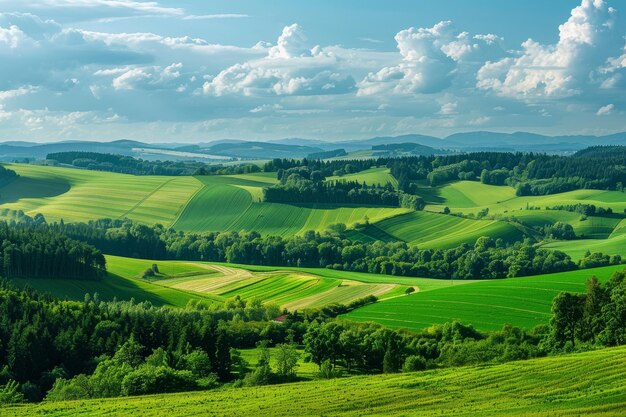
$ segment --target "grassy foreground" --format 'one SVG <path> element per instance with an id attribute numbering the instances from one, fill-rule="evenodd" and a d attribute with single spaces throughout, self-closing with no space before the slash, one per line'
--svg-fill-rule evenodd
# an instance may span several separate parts
<path id="1" fill-rule="evenodd" d="M 515 362 L 499 365 L 436 370 L 419 373 L 355 377 L 325 381 L 317 381 L 251 388 L 227 389 L 211 392 L 200 392 L 111 399 L 76 401 L 10 407 L 1 410 L 3 416 L 153 416 L 300 416 L 478 416 L 560 416 L 585 415 L 621 416 L 626 408 L 626 384 L 622 376 L 626 373 L 626 346 L 570 355 Z"/>

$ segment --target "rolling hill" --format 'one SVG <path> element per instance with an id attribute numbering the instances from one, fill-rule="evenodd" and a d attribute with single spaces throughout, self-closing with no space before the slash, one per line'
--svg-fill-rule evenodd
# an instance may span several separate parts
<path id="1" fill-rule="evenodd" d="M 625 269 L 623 265 L 607 267 L 519 278 L 478 281 L 459 286 L 442 287 L 425 292 L 418 292 L 405 297 L 391 299 L 357 309 L 344 317 L 351 320 L 378 323 L 391 327 L 421 330 L 435 323 L 443 323 L 458 319 L 480 330 L 500 330 L 505 323 L 529 329 L 539 324 L 549 323 L 552 300 L 560 292 L 584 292 L 586 281 L 594 274 L 599 280 L 606 281 L 614 271 Z"/>
<path id="2" fill-rule="evenodd" d="M 405 416 L 527 416 L 550 417 L 579 415 L 622 416 L 626 403 L 623 376 L 626 372 L 626 347 L 618 347 L 587 352 L 493 365 L 433 370 L 416 373 L 365 376 L 258 387 L 106 399 L 72 401 L 10 406 L 2 410 L 5 417 L 31 416 L 120 415 L 162 416 L 165 411 L 170 417 L 197 415 L 215 416 L 219 415 L 240 416 L 260 415 L 285 416 L 362 416 L 366 415 Z"/>

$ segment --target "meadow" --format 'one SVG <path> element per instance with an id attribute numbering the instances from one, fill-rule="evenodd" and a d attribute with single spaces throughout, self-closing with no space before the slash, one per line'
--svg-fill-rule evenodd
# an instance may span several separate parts
<path id="1" fill-rule="evenodd" d="M 344 317 L 355 321 L 379 323 L 389 327 L 422 330 L 428 326 L 458 320 L 484 331 L 499 330 L 506 323 L 519 327 L 529 329 L 539 324 L 548 324 L 551 314 L 552 299 L 560 292 L 584 293 L 586 281 L 594 275 L 601 281 L 606 281 L 614 271 L 625 269 L 623 265 L 614 266 L 527 277 L 477 281 L 460 286 L 451 285 L 442 287 L 426 292 L 418 292 L 405 297 L 391 299 L 363 307 L 349 313 Z"/>
<path id="2" fill-rule="evenodd" d="M 269 415 L 275 416 L 404 416 L 519 416 L 526 415 L 550 417 L 580 415 L 621 416 L 626 406 L 626 392 L 623 388 L 623 376 L 626 372 L 626 348 L 619 347 L 574 354 L 500 364 L 431 370 L 416 373 L 364 376 L 245 388 L 228 388 L 212 391 L 106 399 L 56 402 L 44 402 L 40 404 L 10 406 L 2 410 L 3 416 L 9 417 L 26 416 L 139 415 L 148 417 L 167 415 L 171 417 L 197 415 L 213 416 L 224 415 L 234 416 Z"/>

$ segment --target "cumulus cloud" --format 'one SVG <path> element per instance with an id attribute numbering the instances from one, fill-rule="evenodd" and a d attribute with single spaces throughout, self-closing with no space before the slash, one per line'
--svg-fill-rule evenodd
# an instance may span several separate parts
<path id="1" fill-rule="evenodd" d="M 436 93 L 448 88 L 459 71 L 463 63 L 483 59 L 487 56 L 496 56 L 501 54 L 500 38 L 492 34 L 470 36 L 469 32 L 460 32 L 456 30 L 451 21 L 442 21 L 430 28 L 411 28 L 400 31 L 396 34 L 395 38 L 402 60 L 397 66 L 385 67 L 376 72 L 369 73 L 359 84 L 359 95 L 366 95 L 376 94 L 389 90 L 399 94 L 430 93 Z"/>
<path id="2" fill-rule="evenodd" d="M 144 67 L 128 69 L 113 79 L 112 85 L 116 90 L 147 89 L 153 89 L 170 87 L 179 79 L 181 75 L 180 71 L 183 67 L 182 63 L 174 63 L 164 68 L 158 67 Z"/>
<path id="3" fill-rule="evenodd" d="M 597 116 L 605 116 L 610 115 L 613 111 L 615 107 L 614 104 L 610 104 L 600 107 L 596 113 Z"/>
<path id="4" fill-rule="evenodd" d="M 355 90 L 355 81 L 351 75 L 343 73 L 339 68 L 339 57 L 332 53 L 327 52 L 317 46 L 311 47 L 301 27 L 296 24 L 285 27 L 274 46 L 269 46 L 257 44 L 255 50 L 266 50 L 266 57 L 236 64 L 223 70 L 210 80 L 205 82 L 203 86 L 203 92 L 208 95 L 220 96 L 232 94 L 239 94 L 245 96 L 254 96 L 273 95 L 277 96 L 292 95 L 318 95 L 341 94 Z"/>
<path id="5" fill-rule="evenodd" d="M 624 40 L 616 26 L 617 12 L 603 0 L 583 0 L 580 6 L 573 9 L 568 20 L 559 27 L 559 41 L 554 45 L 544 45 L 529 39 L 522 44 L 522 50 L 514 56 L 487 63 L 478 71 L 477 86 L 482 89 L 492 91 L 503 96 L 524 97 L 549 97 L 560 98 L 579 94 L 592 85 L 608 81 L 608 76 L 604 75 L 615 71 L 620 64 L 616 62 L 613 66 L 606 65 L 624 45 Z"/>

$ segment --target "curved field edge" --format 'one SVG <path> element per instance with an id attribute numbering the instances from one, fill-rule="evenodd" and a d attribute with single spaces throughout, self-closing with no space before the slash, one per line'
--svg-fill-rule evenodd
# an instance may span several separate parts
<path id="1" fill-rule="evenodd" d="M 343 317 L 348 319 L 363 322 L 375 322 L 389 327 L 421 330 L 434 324 L 439 324 L 455 320 L 459 320 L 480 330 L 500 330 L 504 324 L 508 323 L 518 327 L 528 328 L 549 323 L 552 301 L 559 292 L 584 292 L 587 280 L 594 275 L 601 281 L 606 281 L 616 271 L 624 269 L 624 264 L 606 267 L 516 278 L 477 281 L 461 286 L 448 285 L 426 292 L 420 292 L 404 297 L 386 300 L 356 309 Z"/>
<path id="2" fill-rule="evenodd" d="M 366 376 L 237 389 L 229 388 L 213 391 L 92 400 L 57 402 L 46 402 L 36 405 L 11 406 L 3 409 L 2 414 L 7 417 L 28 416 L 46 416 L 139 415 L 148 417 L 166 414 L 171 417 L 196 415 L 263 416 L 376 416 L 515 416 L 528 415 L 545 417 L 578 415 L 621 416 L 626 408 L 626 383 L 622 377 L 626 372 L 626 346 L 575 354 L 512 362 L 498 365 L 441 369 L 418 373 Z"/>
<path id="3" fill-rule="evenodd" d="M 265 303 L 272 303 L 291 310 L 320 307 L 332 304 L 346 304 L 373 294 L 381 299 L 403 295 L 408 286 L 391 282 L 364 282 L 352 279 L 348 276 L 323 277 L 314 273 L 289 270 L 261 271 L 252 272 L 247 269 L 226 264 L 216 264 L 186 261 L 156 261 L 107 256 L 107 263 L 112 274 L 130 280 L 146 281 L 137 277 L 153 264 L 158 264 L 159 274 L 149 282 L 164 287 L 184 291 L 185 293 L 203 295 L 221 300 L 233 297 L 237 295 L 244 299 L 258 298 Z"/>

